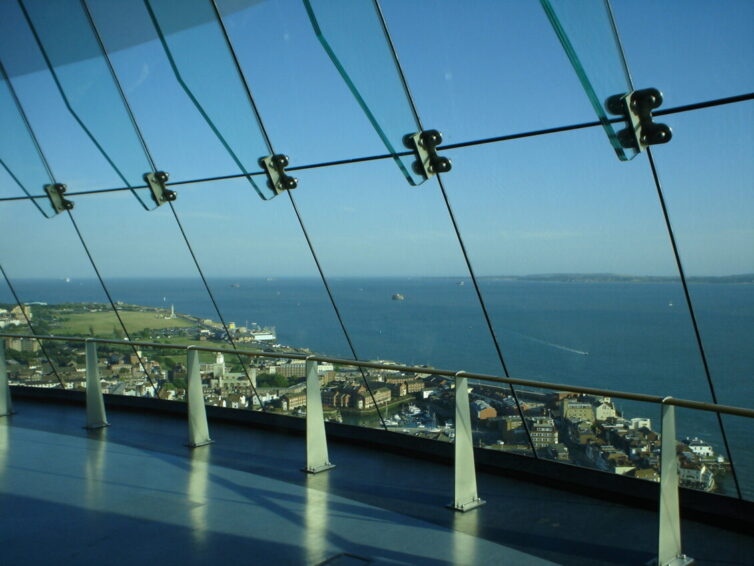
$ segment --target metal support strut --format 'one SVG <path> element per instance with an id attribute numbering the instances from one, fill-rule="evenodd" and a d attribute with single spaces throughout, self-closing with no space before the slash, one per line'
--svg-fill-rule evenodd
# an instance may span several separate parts
<path id="1" fill-rule="evenodd" d="M 445 173 L 451 170 L 452 164 L 449 158 L 437 155 L 437 148 L 442 142 L 442 134 L 436 130 L 427 130 L 412 134 L 407 134 L 403 139 L 404 146 L 408 149 L 414 151 L 416 158 L 412 165 L 413 170 L 415 174 L 423 176 L 428 179 L 438 173 Z"/>
<path id="2" fill-rule="evenodd" d="M 457 372 L 455 380 L 455 421 L 456 425 L 455 448 L 455 460 L 454 503 L 447 506 L 453 509 L 464 512 L 482 505 L 486 502 L 478 497 L 476 480 L 472 432 L 469 403 L 468 378 L 459 376 L 462 372 Z"/>
<path id="3" fill-rule="evenodd" d="M 56 214 L 73 209 L 75 204 L 69 200 L 64 198 L 63 195 L 66 191 L 67 187 L 63 184 L 57 183 L 55 184 L 50 184 L 44 185 L 44 189 L 51 203 L 52 207 Z"/>
<path id="4" fill-rule="evenodd" d="M 306 359 L 306 399 L 307 403 L 306 420 L 306 440 L 307 460 L 306 467 L 301 471 L 314 474 L 336 467 L 329 461 L 319 379 L 317 361 Z"/>
<path id="5" fill-rule="evenodd" d="M 199 352 L 193 349 L 189 346 L 187 350 L 187 362 L 188 376 L 187 391 L 188 413 L 189 439 L 188 446 L 193 448 L 209 444 L 213 441 L 209 438 L 208 425 L 200 375 L 199 356 Z"/>
<path id="6" fill-rule="evenodd" d="M 87 424 L 85 428 L 90 429 L 97 429 L 109 426 L 106 417 L 104 402 L 98 370 L 97 347 L 95 342 L 87 340 L 86 345 L 86 402 Z"/>
<path id="7" fill-rule="evenodd" d="M 289 166 L 289 160 L 286 155 L 278 154 L 260 158 L 258 163 L 266 173 L 268 178 L 267 185 L 277 195 L 284 191 L 296 189 L 298 185 L 298 180 L 290 176 L 285 172 L 285 167 Z"/>
<path id="8" fill-rule="evenodd" d="M 5 356 L 5 344 L 4 340 L 0 339 L 0 417 L 7 416 L 13 414 L 12 403 L 9 385 L 7 366 Z"/>
<path id="9" fill-rule="evenodd" d="M 676 450 L 676 439 L 675 406 L 662 404 L 662 410 L 660 500 L 659 507 L 659 545 L 658 558 L 647 564 L 659 566 L 686 566 L 696 563 L 693 559 L 683 554 L 681 550 L 681 540 L 679 506 L 679 479 L 678 462 Z"/>
<path id="10" fill-rule="evenodd" d="M 648 88 L 630 92 L 624 95 L 616 95 L 609 98 L 606 104 L 608 111 L 613 114 L 623 116 L 629 124 L 629 128 L 624 129 L 617 133 L 618 139 L 623 147 L 643 151 L 650 145 L 664 144 L 670 141 L 672 137 L 672 129 L 665 124 L 654 123 L 652 119 L 652 110 L 659 108 L 663 100 L 663 95 L 658 89 Z"/>

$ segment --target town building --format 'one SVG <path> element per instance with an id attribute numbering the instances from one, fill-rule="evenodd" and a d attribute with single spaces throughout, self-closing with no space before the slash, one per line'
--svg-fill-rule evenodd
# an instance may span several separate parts
<path id="1" fill-rule="evenodd" d="M 567 398 L 562 401 L 561 408 L 562 417 L 573 422 L 577 422 L 581 421 L 592 422 L 595 420 L 595 410 L 591 402 L 581 400 L 574 398 Z"/>
<path id="2" fill-rule="evenodd" d="M 297 408 L 301 407 L 305 407 L 307 403 L 306 392 L 302 393 L 289 393 L 285 394 L 280 397 L 280 401 L 282 410 L 287 411 L 291 411 Z"/>
<path id="3" fill-rule="evenodd" d="M 544 448 L 553 445 L 558 444 L 559 440 L 559 434 L 554 422 L 553 418 L 541 416 L 529 420 L 529 429 L 532 442 L 537 449 Z"/>
<path id="4" fill-rule="evenodd" d="M 491 419 L 497 417 L 497 412 L 490 404 L 485 401 L 481 400 L 476 400 L 471 402 L 471 414 L 472 418 L 479 420 L 484 420 Z"/>

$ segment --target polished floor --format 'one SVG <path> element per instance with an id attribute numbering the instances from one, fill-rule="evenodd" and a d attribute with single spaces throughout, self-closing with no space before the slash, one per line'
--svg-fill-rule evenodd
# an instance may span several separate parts
<path id="1" fill-rule="evenodd" d="M 94 432 L 83 429 L 83 407 L 23 401 L 16 403 L 17 414 L 0 420 L 0 564 L 177 564 L 221 564 L 225 565 L 298 564 L 345 566 L 368 564 L 420 565 L 424 564 L 547 565 L 643 564 L 653 556 L 657 519 L 654 513 L 500 477 L 479 474 L 479 491 L 489 504 L 463 515 L 444 508 L 452 498 L 452 467 L 342 444 L 329 446 L 335 469 L 313 476 L 301 472 L 305 447 L 301 437 L 251 429 L 238 425 L 210 423 L 214 444 L 192 450 L 185 447 L 186 425 L 182 420 L 166 415 L 110 411 L 111 427 Z M 754 564 L 754 538 L 686 520 L 683 526 L 685 551 L 701 564 Z"/>

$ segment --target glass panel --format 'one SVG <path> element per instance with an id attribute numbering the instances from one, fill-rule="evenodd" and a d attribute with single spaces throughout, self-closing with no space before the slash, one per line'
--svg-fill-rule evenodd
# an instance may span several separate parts
<path id="1" fill-rule="evenodd" d="M 676 408 L 677 446 L 679 454 L 680 476 L 681 486 L 691 489 L 714 492 L 733 497 L 738 497 L 735 481 L 730 466 L 731 461 L 720 432 L 720 425 L 716 414 L 710 412 Z M 727 418 L 723 420 L 728 437 L 746 431 L 752 431 L 751 423 L 733 423 Z M 750 462 L 742 461 L 741 466 L 734 460 L 739 481 L 751 472 Z M 659 411 L 655 411 L 657 418 L 661 419 Z M 747 424 L 743 428 L 735 425 Z M 751 495 L 751 484 L 747 490 Z"/>
<path id="2" fill-rule="evenodd" d="M 752 435 L 754 431 L 754 419 L 724 415 L 722 420 L 726 431 L 738 482 L 743 499 L 754 502 L 754 454 L 750 447 Z M 718 483 L 720 492 L 734 496 L 736 492 L 732 476 L 724 467 L 723 473 L 717 473 L 715 478 Z M 751 404 L 739 401 L 735 405 L 751 408 Z M 713 449 L 725 456 L 724 452 L 713 445 Z M 701 440 L 707 440 L 703 436 Z"/>
<path id="3" fill-rule="evenodd" d="M 445 2 L 440 9 L 428 9 L 425 0 L 381 0 L 380 4 L 403 69 L 424 125 L 441 129 L 446 143 L 462 142 L 594 120 L 594 113 L 540 5 L 536 2 Z"/>
<path id="4" fill-rule="evenodd" d="M 601 122 L 616 153 L 621 160 L 630 160 L 637 154 L 637 150 L 622 147 L 613 124 L 607 121 L 616 117 L 607 110 L 607 102 L 610 97 L 625 94 L 633 89 L 630 77 L 617 35 L 609 6 L 606 1 L 598 2 L 571 2 L 560 0 L 541 0 L 544 9 L 598 117 Z"/>
<path id="5" fill-rule="evenodd" d="M 311 170 L 301 173 L 301 182 L 308 190 L 295 194 L 297 202 L 323 266 L 361 358 L 366 359 L 386 359 L 409 364 L 429 364 L 439 367 L 498 373 L 499 368 L 471 286 L 466 284 L 465 267 L 442 201 L 438 191 L 402 193 L 400 185 L 391 180 L 389 165 L 385 161 L 333 168 Z M 337 215 L 338 222 L 315 222 L 328 213 Z M 458 356 L 468 348 L 475 350 L 478 355 Z"/>
<path id="6" fill-rule="evenodd" d="M 358 354 L 363 359 L 382 359 L 407 364 L 480 372 L 499 375 L 502 370 L 473 288 L 469 282 L 465 264 L 436 182 L 432 181 L 426 191 L 406 191 L 392 180 L 389 162 L 382 161 L 302 172 L 301 183 L 308 189 L 295 195 L 304 219 L 337 218 L 336 222 L 309 221 L 311 236 Z M 437 403 L 444 403 L 442 383 L 422 389 L 437 391 Z M 370 372 L 376 383 L 381 379 L 379 372 Z M 429 409 L 430 402 L 423 399 L 421 407 Z"/>
<path id="7" fill-rule="evenodd" d="M 148 0 L 145 4 L 149 11 L 177 78 L 199 111 L 206 120 L 241 172 L 248 173 L 260 171 L 258 159 L 270 155 L 271 151 L 264 139 L 259 120 L 252 106 L 222 29 L 210 2 L 202 0 L 193 0 L 177 3 L 167 0 Z M 276 193 L 268 187 L 263 176 L 260 183 L 248 178 L 262 199 L 268 200 L 274 197 Z"/>
<path id="8" fill-rule="evenodd" d="M 80 2 L 76 0 L 65 0 L 51 4 L 40 0 L 26 0 L 19 5 L 25 8 L 29 24 L 43 54 L 52 66 L 51 70 L 69 109 L 118 177 L 121 186 L 134 187 L 144 186 L 143 175 L 152 170 L 112 74 L 101 52 L 95 35 Z M 156 207 L 147 188 L 131 189 L 144 208 L 149 209 Z"/>
<path id="9" fill-rule="evenodd" d="M 50 220 L 43 219 L 27 202 L 15 201 L 0 204 L 0 225 L 14 227 L 3 231 L 3 244 L 0 248 L 0 262 L 22 304 L 26 305 L 34 331 L 40 334 L 113 337 L 118 322 L 83 251 L 67 215 L 58 216 Z M 19 362 L 11 365 L 11 377 L 22 384 L 45 387 L 59 383 L 37 342 L 24 341 L 9 344 L 9 358 Z M 83 344 L 44 341 L 44 349 L 51 358 L 57 373 L 66 383 L 68 388 L 82 388 L 85 380 L 83 370 L 85 366 Z M 31 333 L 23 315 L 16 308 L 15 298 L 0 274 L 0 308 L 10 311 L 0 314 L 0 332 Z"/>
<path id="10" fill-rule="evenodd" d="M 124 207 L 123 194 L 106 194 L 76 198 L 77 221 L 113 297 L 125 316 L 124 321 L 131 337 L 174 344 L 194 344 L 202 342 L 227 349 L 230 344 L 219 317 L 201 280 L 169 205 L 148 214 L 141 213 L 133 207 Z M 169 399 L 182 399 L 185 394 L 186 366 L 186 353 L 144 349 L 145 360 L 157 361 L 168 383 L 163 394 Z M 220 362 L 215 354 L 202 352 L 199 360 L 204 364 L 227 364 L 228 375 L 234 379 L 238 388 L 250 388 L 246 374 L 237 357 L 227 355 Z M 204 393 L 209 402 L 223 402 L 218 392 L 210 387 Z M 109 239 L 92 237 L 104 233 L 118 234 L 118 238 Z M 212 200 L 211 191 L 204 190 L 202 199 Z M 227 322 L 236 321 L 223 315 Z M 227 294 L 237 289 L 228 287 Z"/>
<path id="11" fill-rule="evenodd" d="M 248 190 L 243 179 L 183 186 L 174 207 L 190 239 L 191 244 L 212 288 L 215 298 L 229 325 L 235 326 L 238 347 L 253 347 L 289 351 L 309 351 L 348 359 L 350 352 L 287 195 L 262 206 Z M 253 230 L 240 229 L 245 226 L 254 226 Z"/>
<path id="12" fill-rule="evenodd" d="M 454 173 L 444 178 L 502 349 L 514 377 L 691 398 L 709 401 L 710 397 L 656 195 L 647 164 L 639 161 L 630 164 L 592 159 L 601 144 L 599 129 L 592 129 L 446 152 L 455 162 Z M 724 452 L 716 419 L 701 413 L 681 431 L 692 436 L 704 433 L 717 450 Z M 646 414 L 628 409 L 618 402 L 628 415 L 639 416 Z"/>
<path id="13" fill-rule="evenodd" d="M 0 58 L 24 113 L 51 170 L 51 175 L 57 181 L 68 185 L 69 192 L 84 189 L 123 186 L 122 182 L 67 107 L 44 58 L 17 2 L 1 2 L 0 7 Z"/>
<path id="14" fill-rule="evenodd" d="M 630 2 L 615 2 L 611 4 L 632 74 L 638 87 L 658 87 L 664 94 L 663 108 L 667 108 L 746 93 L 754 91 L 754 36 L 751 32 L 751 24 L 754 20 L 754 3 L 744 0 L 720 3 L 673 1 L 658 3 L 651 0 L 637 0 Z M 647 27 L 647 17 L 651 13 L 652 29 L 662 31 L 654 34 Z"/>
<path id="15" fill-rule="evenodd" d="M 258 2 L 254 0 L 223 0 L 217 2 L 243 71 L 253 89 L 254 98 L 271 139 L 276 141 L 276 150 L 289 156 L 292 164 L 319 163 L 358 156 L 384 153 L 384 146 L 314 34 L 304 3 L 299 0 L 277 0 L 273 2 Z M 301 96 L 301 85 L 305 85 L 307 96 Z"/>
<path id="16" fill-rule="evenodd" d="M 0 183 L 0 196 L 38 195 L 43 192 L 43 185 L 54 182 L 48 173 L 37 146 L 11 88 L 10 82 L 1 63 L 0 65 L 0 121 L 3 125 L 3 134 L 0 138 Z M 55 215 L 48 198 L 44 197 L 30 200 L 44 216 L 49 217 Z"/>
<path id="17" fill-rule="evenodd" d="M 201 114 L 183 87 L 179 83 L 144 2 L 122 2 L 118 0 L 86 0 L 94 21 L 155 162 L 156 168 L 169 173 L 171 182 L 184 181 L 239 173 L 239 169 L 208 122 Z M 260 157 L 255 153 L 242 158 L 252 161 Z M 214 96 L 223 96 L 219 87 Z"/>
<path id="18" fill-rule="evenodd" d="M 455 160 L 454 174 L 444 179 L 503 348 L 509 355 L 513 375 L 585 385 L 600 383 L 611 388 L 709 399 L 682 294 L 650 173 L 645 163 L 637 162 L 628 166 L 612 161 L 593 161 L 593 154 L 600 147 L 597 128 L 446 152 Z"/>
<path id="19" fill-rule="evenodd" d="M 405 151 L 402 139 L 407 134 L 413 134 L 420 130 L 417 119 L 412 109 L 410 100 L 400 76 L 397 64 L 375 3 L 371 1 L 347 1 L 335 2 L 316 0 L 304 0 L 314 30 L 327 53 L 347 84 L 390 153 Z M 395 157 L 396 162 L 411 185 L 418 185 L 426 180 L 412 170 L 413 156 Z"/>
<path id="20" fill-rule="evenodd" d="M 341 365 L 333 368 L 321 366 L 323 406 L 326 420 L 360 426 L 380 428 L 381 424 L 374 401 L 379 405 L 382 416 L 389 431 L 449 442 L 454 438 L 453 418 L 454 408 L 438 395 L 430 399 L 425 399 L 424 392 L 430 393 L 435 384 L 434 378 L 427 374 L 409 374 L 401 372 L 370 369 L 366 371 L 367 381 L 375 400 L 366 388 L 360 371 L 356 366 Z"/>
<path id="21" fill-rule="evenodd" d="M 750 406 L 754 395 L 754 383 L 751 378 L 751 369 L 754 365 L 754 235 L 754 169 L 750 154 L 754 139 L 754 101 L 672 115 L 673 127 L 684 134 L 654 154 L 686 274 L 718 401 L 725 404 Z M 751 441 L 751 426 L 742 418 L 726 418 L 728 439 L 743 492 L 751 499 L 754 495 L 754 468 L 749 457 Z"/>

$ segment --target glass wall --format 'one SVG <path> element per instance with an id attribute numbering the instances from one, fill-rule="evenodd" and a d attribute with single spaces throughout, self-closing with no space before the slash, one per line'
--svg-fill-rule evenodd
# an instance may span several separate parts
<path id="1" fill-rule="evenodd" d="M 589 102 L 617 89 L 607 78 L 627 80 L 614 34 L 583 34 L 594 22 L 578 13 L 561 30 L 579 49 L 580 77 L 540 3 L 444 3 L 433 8 L 414 0 L 331 4 L 322 2 L 223 0 L 214 4 L 191 0 L 178 12 L 168 1 L 67 0 L 49 10 L 36 0 L 0 4 L 0 100 L 4 130 L 0 134 L 0 262 L 8 280 L 0 285 L 1 330 L 27 331 L 25 312 L 38 332 L 244 348 L 266 352 L 313 353 L 424 366 L 418 374 L 319 364 L 327 418 L 453 441 L 453 382 L 433 374 L 432 367 L 712 401 L 744 405 L 752 396 L 754 230 L 751 100 L 711 102 L 716 108 L 683 109 L 660 118 L 675 130 L 672 142 L 652 150 L 708 364 L 708 379 L 647 153 L 621 163 Z M 509 389 L 472 382 L 472 415 L 477 445 L 603 469 L 599 459 L 623 463 L 608 470 L 654 480 L 658 417 L 645 405 L 533 389 Z M 635 88 L 657 87 L 665 93 L 664 110 L 726 96 L 752 97 L 751 4 L 733 1 L 722 8 L 676 2 L 651 8 L 663 33 L 648 43 L 644 11 L 616 5 L 615 18 Z M 208 404 L 302 415 L 303 363 L 201 354 L 203 384 Z M 747 450 L 752 423 L 679 410 L 680 455 L 689 468 L 714 479 L 695 486 L 736 496 L 732 459 L 743 496 L 751 497 L 754 468 Z M 185 399 L 186 357 L 152 348 L 100 348 L 108 392 Z M 423 183 L 401 141 L 418 128 L 414 109 L 427 128 L 442 130 L 453 171 Z M 55 376 L 42 351 L 17 341 L 11 347 L 16 378 L 41 381 Z M 258 162 L 274 149 L 289 156 L 299 188 L 276 196 Z M 81 347 L 49 346 L 56 371 L 73 383 L 82 376 Z M 142 175 L 165 170 L 177 199 L 157 207 Z M 50 182 L 64 183 L 75 209 L 56 214 L 43 189 Z M 610 61 L 597 46 L 610 39 Z"/>
<path id="2" fill-rule="evenodd" d="M 24 201 L 5 202 L 0 208 L 0 224 L 4 227 L 0 263 L 5 276 L 0 283 L 0 308 L 4 311 L 0 316 L 0 332 L 23 334 L 37 333 L 42 335 L 120 337 L 118 322 L 86 256 L 69 218 L 64 215 L 49 219 L 44 218 L 30 202 Z M 25 385 L 43 387 L 59 386 L 62 382 L 68 388 L 83 388 L 85 382 L 84 345 L 79 343 L 49 342 L 9 339 L 5 341 L 8 359 L 15 361 L 10 366 L 11 382 Z"/>

